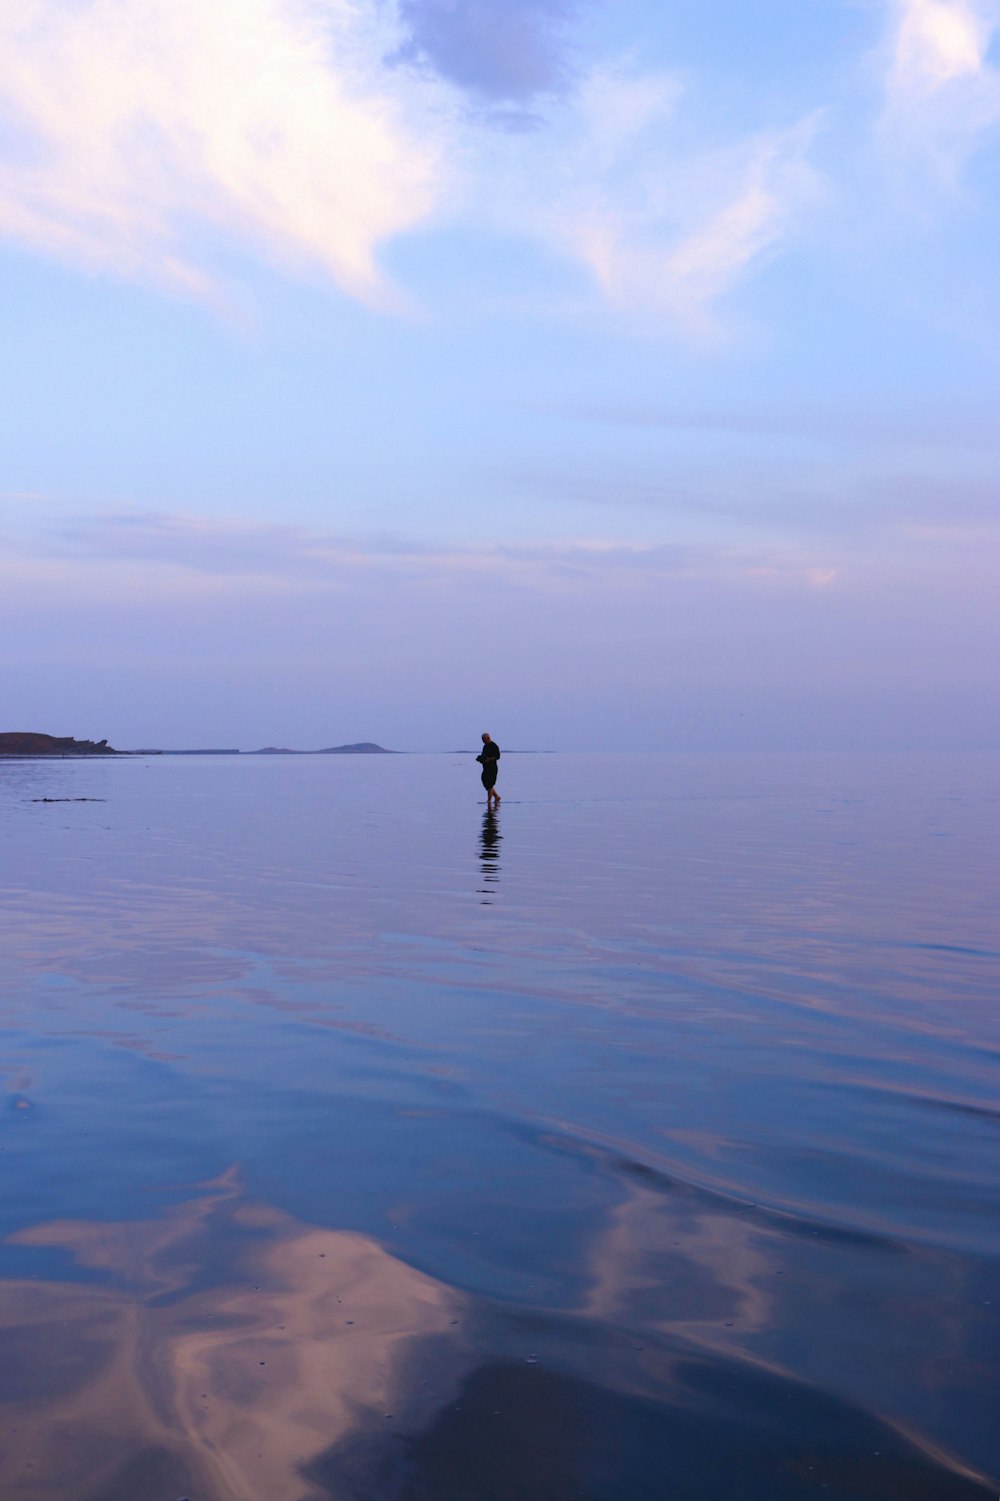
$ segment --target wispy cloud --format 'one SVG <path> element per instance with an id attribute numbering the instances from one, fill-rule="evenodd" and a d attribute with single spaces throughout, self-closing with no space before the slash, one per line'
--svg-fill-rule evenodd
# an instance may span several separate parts
<path id="1" fill-rule="evenodd" d="M 300 272 L 321 271 L 348 293 L 373 304 L 389 296 L 375 258 L 380 243 L 425 218 L 435 198 L 435 153 L 428 137 L 416 138 L 374 71 L 354 7 L 345 0 L 83 0 L 5 0 L 0 17 L 0 116 L 7 148 L 0 163 L 0 233 L 50 255 L 207 296 L 214 291 L 207 244 L 212 235 Z"/>
<path id="2" fill-rule="evenodd" d="M 662 473 L 645 477 L 536 469 L 511 474 L 512 486 L 578 520 L 582 513 L 631 533 L 635 514 L 642 513 L 646 530 L 693 540 L 692 556 L 779 560 L 784 568 L 853 567 L 862 556 L 887 559 L 920 551 L 911 544 L 933 535 L 945 537 L 970 558 L 996 558 L 1000 547 L 1000 518 L 993 475 L 959 477 L 947 464 L 941 477 L 922 472 L 918 462 L 892 472 L 845 479 L 839 467 L 832 482 L 829 455 L 810 462 L 798 458 L 789 466 L 776 461 L 753 469 L 745 466 L 735 486 L 730 475 Z"/>
<path id="3" fill-rule="evenodd" d="M 710 334 L 716 330 L 715 306 L 753 266 L 780 243 L 813 181 L 804 157 L 812 126 L 806 125 L 788 132 L 756 138 L 739 154 L 743 157 L 724 201 L 703 221 L 674 243 L 654 217 L 638 224 L 621 216 L 609 215 L 595 232 L 585 225 L 580 248 L 612 300 L 626 307 L 657 310 L 695 334 Z"/>
<path id="4" fill-rule="evenodd" d="M 999 21 L 996 0 L 891 0 L 891 34 L 886 55 L 885 105 L 881 123 L 882 140 L 894 149 L 923 159 L 942 183 L 952 185 L 967 158 L 986 132 L 1000 124 L 1000 74 L 987 57 Z"/>
<path id="5" fill-rule="evenodd" d="M 741 409 L 694 408 L 655 402 L 573 402 L 551 402 L 539 407 L 548 414 L 584 423 L 690 433 L 719 433 L 810 441 L 827 446 L 914 450 L 939 449 L 998 453 L 997 424 L 994 409 L 986 402 L 942 402 L 842 405 L 835 408 L 790 401 L 772 407 L 750 404 Z"/>
<path id="6" fill-rule="evenodd" d="M 448 546 L 396 537 L 353 537 L 313 528 L 168 513 L 120 512 L 62 521 L 36 533 L 7 539 L 7 558 L 20 566 L 33 559 L 80 569 L 90 564 L 127 564 L 131 588 L 137 564 L 162 575 L 198 576 L 213 586 L 241 580 L 280 590 L 340 588 L 375 577 L 420 587 L 437 583 L 476 585 L 487 580 L 533 588 L 587 587 L 598 580 L 606 587 L 632 589 L 644 581 L 654 586 L 666 579 L 724 579 L 826 586 L 836 576 L 829 557 L 791 543 L 631 543 L 595 537 L 515 545 Z"/>
<path id="7" fill-rule="evenodd" d="M 581 79 L 572 98 L 550 115 L 546 139 L 531 138 L 506 148 L 482 182 L 492 201 L 481 213 L 532 234 L 584 267 L 612 307 L 658 332 L 669 326 L 699 338 L 718 332 L 717 304 L 787 236 L 818 185 L 807 157 L 819 118 L 816 114 L 788 129 L 757 132 L 726 145 L 698 146 L 679 119 L 686 89 L 680 78 L 664 73 L 641 73 L 624 66 L 599 66 Z"/>

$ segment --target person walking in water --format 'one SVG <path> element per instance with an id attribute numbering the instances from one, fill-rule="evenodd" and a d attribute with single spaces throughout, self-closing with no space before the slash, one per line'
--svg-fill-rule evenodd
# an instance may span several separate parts
<path id="1" fill-rule="evenodd" d="M 476 759 L 482 767 L 481 781 L 487 792 L 487 808 L 500 804 L 501 799 L 495 788 L 500 750 L 489 734 L 484 732 L 482 735 L 483 751 Z"/>

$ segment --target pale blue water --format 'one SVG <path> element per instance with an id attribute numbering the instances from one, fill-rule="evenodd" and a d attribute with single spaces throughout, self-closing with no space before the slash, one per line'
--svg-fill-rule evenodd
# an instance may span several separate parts
<path id="1" fill-rule="evenodd" d="M 498 818 L 488 822 L 470 757 L 177 758 L 0 763 L 1 1016 L 5 1105 L 0 1116 L 0 1487 L 4 1501 L 353 1498 L 456 1501 L 862 1498 L 931 1501 L 996 1496 L 1000 1217 L 996 877 L 1000 808 L 995 757 L 597 756 L 505 756 Z"/>

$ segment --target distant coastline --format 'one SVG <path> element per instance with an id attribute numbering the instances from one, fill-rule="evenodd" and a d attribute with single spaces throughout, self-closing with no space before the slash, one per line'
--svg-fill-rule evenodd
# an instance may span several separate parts
<path id="1" fill-rule="evenodd" d="M 242 751 L 238 748 L 216 748 L 212 747 L 171 749 L 151 748 L 130 752 L 137 755 L 201 755 L 288 756 L 311 755 L 397 755 L 403 753 L 380 746 L 373 742 L 360 742 L 313 750 L 300 750 L 292 748 L 269 746 L 251 751 Z"/>
<path id="2" fill-rule="evenodd" d="M 358 742 L 309 751 L 302 751 L 285 748 L 267 747 L 255 751 L 243 752 L 237 747 L 205 747 L 169 749 L 150 747 L 122 751 L 110 746 L 106 740 L 95 741 L 56 736 L 35 732 L 0 732 L 0 757 L 33 759 L 41 757 L 66 758 L 105 756 L 208 756 L 269 755 L 395 755 L 403 753 L 380 746 L 374 742 Z"/>
<path id="3" fill-rule="evenodd" d="M 107 740 L 93 741 L 33 732 L 0 732 L 0 758 L 10 759 L 173 756 L 300 756 L 333 755 L 393 756 L 413 754 L 381 746 L 374 742 L 356 742 L 310 750 L 301 750 L 287 747 L 267 746 L 251 751 L 242 751 L 237 747 L 162 748 L 148 747 L 120 751 L 109 745 Z M 509 751 L 505 754 L 551 754 L 543 751 Z M 474 755 L 474 750 L 456 750 L 449 753 L 456 755 Z"/>

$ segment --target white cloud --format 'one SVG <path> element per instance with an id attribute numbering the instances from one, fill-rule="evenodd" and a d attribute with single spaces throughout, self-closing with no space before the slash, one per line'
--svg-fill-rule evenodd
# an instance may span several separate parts
<path id="1" fill-rule="evenodd" d="M 801 127 L 788 133 L 758 138 L 739 151 L 721 202 L 699 222 L 678 235 L 655 214 L 608 212 L 578 225 L 578 248 L 611 300 L 628 309 L 657 312 L 697 336 L 716 332 L 716 305 L 746 273 L 783 239 L 793 215 L 811 191 L 813 178 L 805 163 L 804 148 L 810 130 Z M 636 185 L 640 201 L 656 202 L 641 183 Z"/>
<path id="2" fill-rule="evenodd" d="M 395 8 L 350 0 L 3 0 L 0 17 L 0 235 L 71 263 L 209 298 L 220 295 L 218 265 L 235 252 L 265 260 L 295 275 L 325 275 L 350 296 L 384 307 L 395 299 L 378 266 L 379 245 L 448 212 L 454 222 L 545 245 L 586 269 L 608 303 L 629 316 L 701 336 L 714 330 L 717 303 L 783 239 L 813 181 L 805 159 L 814 121 L 707 150 L 692 144 L 673 124 L 681 87 L 675 76 L 596 66 L 530 130 L 515 134 L 470 116 L 464 94 L 440 81 L 385 64 L 401 34 Z"/>
<path id="3" fill-rule="evenodd" d="M 992 27 L 968 0 L 905 0 L 899 7 L 889 94 L 906 102 L 929 97 L 953 80 L 974 77 L 981 73 Z"/>
<path id="4" fill-rule="evenodd" d="M 787 130 L 757 133 L 725 146 L 698 147 L 675 121 L 684 90 L 677 77 L 600 66 L 583 79 L 575 97 L 552 110 L 544 140 L 535 135 L 501 143 L 496 160 L 481 175 L 490 195 L 479 211 L 509 232 L 530 234 L 583 265 L 612 306 L 660 331 L 666 324 L 698 338 L 717 332 L 717 305 L 786 235 L 817 184 L 806 157 L 818 117 L 814 115 Z"/>
<path id="5" fill-rule="evenodd" d="M 988 62 L 988 52 L 998 24 L 996 0 L 892 0 L 893 23 L 887 57 L 882 137 L 893 149 L 923 158 L 942 181 L 952 184 L 966 159 L 986 131 L 1000 123 L 1000 73 Z"/>
<path id="6" fill-rule="evenodd" d="M 376 304 L 388 296 L 374 257 L 379 243 L 423 220 L 435 199 L 436 157 L 427 137 L 416 138 L 369 64 L 359 12 L 345 0 L 6 0 L 0 16 L 0 135 L 9 145 L 0 164 L 0 232 L 45 253 L 126 276 L 153 280 L 204 296 L 214 290 L 206 239 L 240 242 L 268 260 L 326 274 L 347 293 Z"/>

